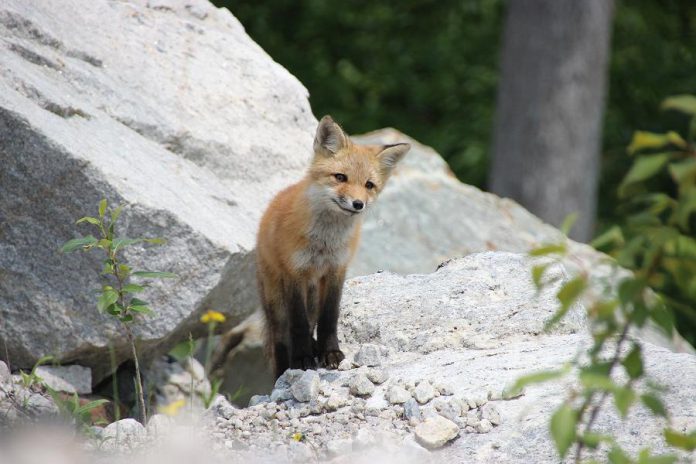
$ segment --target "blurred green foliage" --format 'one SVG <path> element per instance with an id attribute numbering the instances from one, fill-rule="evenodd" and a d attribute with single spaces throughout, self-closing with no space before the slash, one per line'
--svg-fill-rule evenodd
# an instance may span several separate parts
<path id="1" fill-rule="evenodd" d="M 674 449 L 689 452 L 696 449 L 696 430 L 686 431 L 678 425 L 661 397 L 664 389 L 646 377 L 642 337 L 632 337 L 635 328 L 642 328 L 649 324 L 671 339 L 675 326 L 693 345 L 696 340 L 696 163 L 696 96 L 684 94 L 671 97 L 663 101 L 661 109 L 681 117 L 687 128 L 686 132 L 668 131 L 663 132 L 635 131 L 627 150 L 631 164 L 617 190 L 620 208 L 625 218 L 595 239 L 592 244 L 616 259 L 604 258 L 612 271 L 598 278 L 595 272 L 596 264 L 575 260 L 576 270 L 572 278 L 562 283 L 557 293 L 558 309 L 544 324 L 547 331 L 565 318 L 576 303 L 587 313 L 589 329 L 593 342 L 587 351 L 578 353 L 562 369 L 538 371 L 522 376 L 506 393 L 511 396 L 519 394 L 526 385 L 550 381 L 571 375 L 578 375 L 569 385 L 566 399 L 551 415 L 549 430 L 561 460 L 567 462 L 573 454 L 573 463 L 590 462 L 583 459 L 590 449 L 596 453 L 592 462 L 631 463 L 673 463 L 682 460 L 678 454 L 654 455 L 650 448 L 642 448 L 636 458 L 631 457 L 609 429 L 598 431 L 595 421 L 610 398 L 620 418 L 625 419 L 633 406 L 640 404 L 650 411 L 663 429 L 663 440 Z M 563 264 L 569 259 L 567 243 L 563 242 L 546 244 L 530 252 L 531 258 L 546 257 L 537 261 L 532 270 L 532 278 L 538 288 L 549 288 L 558 283 L 557 279 L 548 276 L 547 269 Z M 632 269 L 632 273 L 624 273 L 621 268 Z"/>
<path id="2" fill-rule="evenodd" d="M 609 79 L 610 83 L 609 96 L 604 128 L 604 146 L 598 215 L 600 231 L 605 229 L 624 216 L 622 210 L 615 207 L 619 201 L 617 197 L 617 187 L 633 161 L 626 156 L 626 147 L 635 129 L 658 132 L 676 129 L 685 134 L 687 121 L 674 112 L 657 113 L 661 101 L 671 95 L 693 93 L 695 88 L 694 73 L 696 69 L 696 2 L 689 0 L 625 0 L 618 3 L 614 25 L 612 50 Z"/>
<path id="3" fill-rule="evenodd" d="M 664 111 L 680 117 L 687 129 L 681 133 L 674 131 L 657 132 L 636 131 L 628 148 L 632 164 L 618 188 L 619 208 L 625 218 L 595 239 L 593 245 L 615 257 L 620 266 L 634 270 L 636 281 L 654 290 L 676 321 L 679 331 L 692 345 L 696 346 L 696 238 L 696 148 L 694 141 L 696 134 L 696 96 L 682 95 L 665 99 L 661 106 Z"/>
<path id="4" fill-rule="evenodd" d="M 312 107 L 317 117 L 329 112 L 351 133 L 359 133 L 387 126 L 395 127 L 435 149 L 444 156 L 461 181 L 485 188 L 496 92 L 499 50 L 505 9 L 504 0 L 424 0 L 335 2 L 318 0 L 213 0 L 217 5 L 229 8 L 256 41 L 277 61 L 289 69 L 309 90 Z M 599 209 L 600 229 L 604 229 L 620 217 L 613 205 L 617 203 L 616 188 L 631 162 L 625 157 L 625 147 L 634 129 L 662 130 L 675 124 L 671 114 L 655 119 L 654 111 L 665 96 L 693 92 L 693 73 L 696 68 L 696 3 L 691 0 L 618 0 L 614 25 L 610 72 L 610 88 L 606 115 Z"/>

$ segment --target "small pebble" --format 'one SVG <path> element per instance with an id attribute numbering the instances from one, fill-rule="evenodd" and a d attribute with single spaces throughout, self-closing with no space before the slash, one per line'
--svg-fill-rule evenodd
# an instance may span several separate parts
<path id="1" fill-rule="evenodd" d="M 382 366 L 382 356 L 380 347 L 378 345 L 370 344 L 362 344 L 356 354 L 355 354 L 353 363 L 358 366 L 369 366 L 367 367 Z"/>
<path id="2" fill-rule="evenodd" d="M 407 402 L 411 398 L 411 394 L 407 390 L 402 387 L 397 385 L 393 385 L 388 389 L 387 394 L 387 400 L 392 404 L 402 404 Z"/>
<path id="3" fill-rule="evenodd" d="M 374 392 L 375 388 L 374 384 L 368 379 L 366 375 L 361 373 L 357 373 L 351 377 L 348 385 L 350 389 L 350 393 L 357 396 L 364 396 L 372 394 Z"/>
<path id="4" fill-rule="evenodd" d="M 431 384 L 427 381 L 420 381 L 413 391 L 413 396 L 419 404 L 424 404 L 431 400 L 431 399 L 435 397 L 435 390 Z"/>
<path id="5" fill-rule="evenodd" d="M 441 447 L 458 436 L 459 432 L 459 427 L 453 422 L 441 416 L 435 416 L 427 419 L 423 422 L 417 425 L 414 432 L 416 440 L 419 444 L 429 449 L 436 449 Z"/>
<path id="6" fill-rule="evenodd" d="M 476 432 L 479 433 L 487 433 L 491 431 L 493 427 L 493 426 L 490 421 L 486 419 L 482 419 L 478 425 L 476 427 Z"/>
<path id="7" fill-rule="evenodd" d="M 388 380 L 389 376 L 385 370 L 381 369 L 369 369 L 366 374 L 368 379 L 375 384 L 381 384 Z"/>

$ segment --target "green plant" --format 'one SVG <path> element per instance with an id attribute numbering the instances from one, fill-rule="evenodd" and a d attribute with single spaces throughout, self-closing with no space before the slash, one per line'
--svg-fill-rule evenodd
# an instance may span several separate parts
<path id="1" fill-rule="evenodd" d="M 164 238 L 137 238 L 119 237 L 115 235 L 115 227 L 122 211 L 123 205 L 113 208 L 107 216 L 107 199 L 102 199 L 99 204 L 97 217 L 86 216 L 78 220 L 76 224 L 87 223 L 96 227 L 100 238 L 90 235 L 70 240 L 63 245 L 61 251 L 65 253 L 81 250 L 89 251 L 94 249 L 101 250 L 105 255 L 101 274 L 107 281 L 100 290 L 97 305 L 99 311 L 110 315 L 117 319 L 122 325 L 132 352 L 136 374 L 135 382 L 138 399 L 138 407 L 141 421 L 145 424 L 147 417 L 140 368 L 134 335 L 130 325 L 139 317 L 153 313 L 148 303 L 134 296 L 144 291 L 148 284 L 131 282 L 132 278 L 146 279 L 157 278 L 173 278 L 177 275 L 168 272 L 150 271 L 134 271 L 124 262 L 120 253 L 128 246 L 143 243 L 159 245 L 165 243 Z"/>
<path id="2" fill-rule="evenodd" d="M 617 190 L 620 201 L 619 208 L 626 221 L 609 229 L 594 241 L 593 245 L 615 257 L 619 265 L 635 271 L 638 278 L 658 294 L 668 310 L 676 319 L 676 324 L 680 332 L 692 345 L 696 344 L 696 235 L 696 151 L 693 141 L 696 136 L 696 96 L 682 95 L 666 99 L 662 105 L 662 109 L 687 115 L 687 134 L 683 137 L 675 131 L 660 133 L 639 131 L 635 133 L 627 151 L 633 158 L 633 164 Z"/>
<path id="3" fill-rule="evenodd" d="M 214 347 L 214 340 L 215 330 L 218 323 L 224 323 L 226 319 L 223 313 L 209 309 L 200 319 L 201 323 L 206 324 L 208 331 L 206 342 L 204 371 L 206 378 L 210 380 L 211 388 L 209 394 L 203 394 L 199 393 L 199 396 L 203 402 L 206 409 L 209 408 L 218 393 L 224 379 L 216 378 L 211 378 L 211 360 Z"/>
<path id="4" fill-rule="evenodd" d="M 216 378 L 214 379 L 210 379 L 211 389 L 208 394 L 198 392 L 198 395 L 204 405 L 206 409 L 210 407 L 213 401 L 217 396 L 219 392 L 221 386 L 223 382 L 223 379 Z"/>
<path id="5" fill-rule="evenodd" d="M 225 395 L 228 402 L 233 403 L 237 402 L 241 397 L 243 395 L 248 391 L 247 387 L 243 385 L 240 385 L 233 393 L 229 393 Z"/>
<path id="6" fill-rule="evenodd" d="M 109 402 L 107 399 L 100 399 L 94 400 L 82 405 L 80 403 L 80 397 L 75 393 L 71 396 L 65 398 L 58 392 L 48 387 L 46 388 L 58 407 L 60 412 L 66 416 L 71 417 L 79 428 L 86 430 L 92 424 L 91 417 L 91 412 L 100 406 Z"/>
<path id="7" fill-rule="evenodd" d="M 28 374 L 22 370 L 19 372 L 21 380 L 22 386 L 27 389 L 31 388 L 35 385 L 42 385 L 43 380 L 36 372 L 39 367 L 49 362 L 54 360 L 54 356 L 42 356 L 34 365 L 31 370 Z"/>
<path id="8" fill-rule="evenodd" d="M 576 275 L 561 286 L 557 294 L 560 307 L 545 327 L 551 329 L 580 301 L 587 310 L 593 343 L 586 352 L 579 354 L 563 369 L 539 372 L 520 378 L 512 389 L 519 391 L 524 385 L 554 380 L 577 371 L 579 388 L 572 388 L 567 398 L 551 417 L 550 432 L 562 459 L 574 447 L 574 461 L 580 463 L 586 449 L 608 449 L 606 457 L 611 463 L 669 463 L 678 460 L 674 455 L 653 456 L 649 449 L 643 449 L 636 458 L 630 457 L 610 434 L 599 434 L 593 428 L 601 410 L 610 398 L 619 415 L 625 418 L 634 404 L 641 403 L 656 416 L 665 418 L 664 438 L 668 445 L 689 451 L 696 449 L 696 432 L 680 433 L 671 426 L 671 417 L 661 398 L 661 389 L 645 377 L 641 342 L 630 336 L 632 329 L 650 325 L 661 329 L 669 338 L 673 335 L 675 314 L 693 321 L 696 301 L 696 243 L 694 239 L 696 204 L 696 154 L 693 143 L 696 132 L 696 97 L 680 96 L 665 100 L 663 108 L 684 112 L 690 117 L 689 132 L 685 138 L 674 131 L 662 134 L 636 132 L 627 150 L 635 159 L 619 188 L 619 196 L 627 213 L 627 221 L 610 229 L 592 243 L 616 259 L 606 258 L 614 271 L 609 277 L 597 279 L 587 264 L 575 263 L 579 270 Z M 532 251 L 531 256 L 548 258 L 532 268 L 532 277 L 539 289 L 551 283 L 544 277 L 549 266 L 572 258 L 567 255 L 567 244 L 563 242 L 543 246 Z M 627 276 L 619 267 L 630 268 L 633 272 Z M 616 375 L 623 370 L 624 376 Z"/>

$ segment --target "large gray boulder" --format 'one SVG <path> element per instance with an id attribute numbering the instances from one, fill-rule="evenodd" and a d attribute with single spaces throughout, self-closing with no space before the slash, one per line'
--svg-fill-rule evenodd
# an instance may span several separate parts
<path id="1" fill-rule="evenodd" d="M 542 243 L 559 240 L 563 237 L 559 230 L 545 223 L 512 200 L 499 197 L 458 181 L 443 158 L 433 149 L 394 129 L 383 129 L 352 138 L 361 143 L 390 144 L 404 141 L 411 144 L 411 149 L 402 162 L 396 167 L 387 187 L 367 216 L 362 231 L 361 245 L 349 271 L 351 276 L 364 275 L 383 270 L 404 274 L 433 272 L 442 261 L 476 252 L 492 250 L 526 252 Z"/>
<path id="2" fill-rule="evenodd" d="M 388 347 L 390 354 L 384 368 L 390 369 L 390 377 L 414 381 L 422 379 L 451 384 L 455 396 L 485 400 L 489 391 L 494 399 L 520 376 L 544 369 L 558 369 L 591 344 L 582 305 L 577 305 L 562 324 L 549 334 L 543 331 L 544 322 L 559 308 L 555 295 L 564 278 L 564 267 L 557 266 L 551 270 L 558 280 L 539 294 L 531 280 L 531 267 L 534 263 L 525 254 L 486 252 L 451 261 L 433 273 L 403 276 L 386 272 L 355 278 L 345 284 L 339 333 L 346 350 L 354 350 L 367 341 Z M 509 401 L 494 401 L 502 423 L 485 434 L 470 434 L 438 452 L 434 462 L 477 462 L 524 463 L 532 457 L 535 462 L 559 462 L 548 430 L 549 418 L 555 407 L 565 398 L 572 384 L 566 381 L 546 383 L 529 387 L 523 396 Z M 663 397 L 672 414 L 673 423 L 681 430 L 694 430 L 696 426 L 696 356 L 689 353 L 676 353 L 643 340 L 643 351 L 648 378 L 667 389 Z M 633 408 L 626 421 L 619 419 L 613 404 L 608 402 L 596 422 L 596 431 L 615 434 L 620 444 L 635 455 L 642 447 L 650 447 L 655 452 L 669 451 L 661 434 L 666 423 L 642 407 Z"/>
<path id="3" fill-rule="evenodd" d="M 93 289 L 99 285 L 100 258 L 95 254 L 62 255 L 57 251 L 66 240 L 93 231 L 73 221 L 94 212 L 99 199 L 126 204 L 119 236 L 165 236 L 170 242 L 163 248 L 134 248 L 126 257 L 133 267 L 176 272 L 178 279 L 155 283 L 145 296 L 157 313 L 134 326 L 143 354 L 159 355 L 177 341 L 205 331 L 197 319 L 205 309 L 224 311 L 231 328 L 257 307 L 252 255 L 257 221 L 272 195 L 302 172 L 310 154 L 316 121 L 309 107 L 306 89 L 247 36 L 239 22 L 225 9 L 217 9 L 205 0 L 172 0 L 115 2 L 104 0 L 31 1 L 7 0 L 0 3 L 0 296 L 0 343 L 15 368 L 30 368 L 43 354 L 92 367 L 95 382 L 103 378 L 109 367 L 109 343 L 114 345 L 118 363 L 129 356 L 121 328 L 96 310 Z"/>

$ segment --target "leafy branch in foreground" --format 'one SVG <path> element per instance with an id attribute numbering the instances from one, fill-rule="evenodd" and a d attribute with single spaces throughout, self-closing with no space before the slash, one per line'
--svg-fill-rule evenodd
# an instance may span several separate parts
<path id="1" fill-rule="evenodd" d="M 98 238 L 92 234 L 70 240 L 62 246 L 61 251 L 65 253 L 81 250 L 102 250 L 105 256 L 101 274 L 107 281 L 100 290 L 97 302 L 98 310 L 114 317 L 123 325 L 130 347 L 135 365 L 136 377 L 135 381 L 138 399 L 138 407 L 141 421 L 145 424 L 147 417 L 140 368 L 134 335 L 130 325 L 137 317 L 153 314 L 148 303 L 135 296 L 146 289 L 147 283 L 133 283 L 131 278 L 173 278 L 177 275 L 168 272 L 133 270 L 123 260 L 120 254 L 126 247 L 143 243 L 158 245 L 164 244 L 165 240 L 161 238 L 132 238 L 115 236 L 115 227 L 123 209 L 123 205 L 113 208 L 107 213 L 107 201 L 103 198 L 98 205 L 98 217 L 87 216 L 78 220 L 76 224 L 86 223 L 95 226 L 98 232 Z"/>
<path id="2" fill-rule="evenodd" d="M 580 387 L 572 390 L 550 419 L 550 434 L 562 459 L 574 447 L 574 462 L 580 463 L 587 448 L 605 453 L 611 463 L 671 463 L 678 459 L 673 455 L 654 456 L 648 448 L 640 451 L 637 457 L 628 456 L 611 434 L 599 434 L 593 429 L 600 412 L 610 399 L 621 418 L 625 418 L 633 406 L 640 403 L 656 417 L 667 421 L 663 433 L 666 443 L 675 448 L 690 451 L 696 449 L 696 431 L 682 433 L 673 428 L 669 412 L 661 399 L 661 389 L 648 380 L 644 369 L 642 344 L 630 335 L 634 329 L 650 325 L 660 328 L 671 339 L 675 329 L 675 314 L 687 331 L 696 327 L 696 217 L 696 150 L 693 143 L 696 132 L 696 97 L 680 96 L 667 99 L 662 107 L 689 115 L 689 134 L 684 138 L 676 132 L 661 134 L 637 132 L 628 148 L 629 154 L 637 157 L 619 188 L 619 198 L 625 202 L 621 206 L 629 214 L 625 224 L 612 228 L 594 240 L 593 245 L 614 257 L 614 273 L 603 282 L 591 281 L 593 271 L 580 263 L 578 275 L 563 284 L 557 294 L 559 309 L 547 323 L 547 330 L 559 323 L 576 303 L 581 302 L 587 310 L 593 343 L 585 353 L 572 361 L 575 370 L 569 368 L 535 373 L 519 379 L 512 389 L 520 389 L 529 384 L 553 380 L 577 371 Z M 545 245 L 530 252 L 535 257 L 546 257 L 547 261 L 533 267 L 532 278 L 539 289 L 550 284 L 544 277 L 549 267 L 569 258 L 566 243 Z M 619 271 L 619 266 L 633 270 L 631 276 Z"/>

